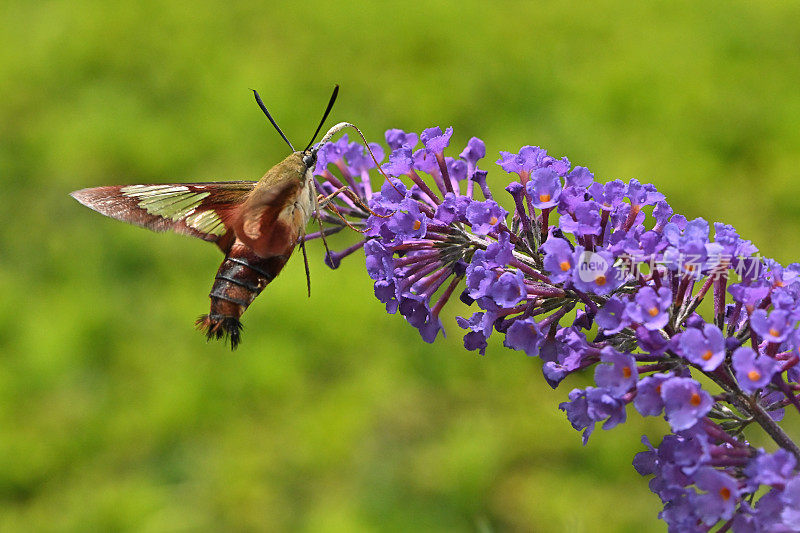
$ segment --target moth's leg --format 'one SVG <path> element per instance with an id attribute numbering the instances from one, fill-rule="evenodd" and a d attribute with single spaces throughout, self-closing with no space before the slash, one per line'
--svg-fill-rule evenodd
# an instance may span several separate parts
<path id="1" fill-rule="evenodd" d="M 341 218 L 341 214 L 336 210 L 335 206 L 332 202 L 338 194 L 343 194 L 349 198 L 355 205 L 367 213 L 383 218 L 388 218 L 388 216 L 376 213 L 366 205 L 360 197 L 348 186 L 346 185 L 340 187 L 330 194 L 326 196 L 320 194 L 317 199 L 318 208 L 322 209 L 326 208 L 333 211 Z"/>
<path id="2" fill-rule="evenodd" d="M 302 251 L 304 263 L 306 279 L 307 281 L 307 294 L 310 299 L 311 293 L 311 288 L 310 271 L 308 259 L 305 244 L 305 234 L 299 239 L 299 244 Z M 325 243 L 326 247 L 326 253 L 331 253 L 327 248 L 327 243 Z"/>
<path id="3" fill-rule="evenodd" d="M 314 186 L 314 182 L 310 181 L 310 185 L 312 188 L 312 196 L 314 200 L 314 215 L 317 220 L 320 230 L 319 234 L 322 240 L 326 253 L 326 257 L 331 254 L 326 238 L 326 233 L 322 223 L 320 198 L 324 195 L 316 195 L 316 187 Z M 303 252 L 306 269 L 308 293 L 310 298 L 310 278 L 305 247 L 305 233 L 304 235 L 301 244 Z"/>
<path id="4" fill-rule="evenodd" d="M 352 192 L 348 186 L 342 186 L 337 189 L 332 193 L 326 196 L 321 194 L 319 195 L 317 200 L 319 209 L 325 209 L 333 200 L 337 196 L 342 193 L 346 191 Z"/>
<path id="5" fill-rule="evenodd" d="M 354 226 L 350 223 L 342 213 L 338 209 L 335 203 L 329 203 L 327 209 L 337 216 L 345 225 L 351 229 L 360 233 L 364 233 L 367 229 L 361 229 Z M 322 234 L 324 237 L 324 230 Z"/>

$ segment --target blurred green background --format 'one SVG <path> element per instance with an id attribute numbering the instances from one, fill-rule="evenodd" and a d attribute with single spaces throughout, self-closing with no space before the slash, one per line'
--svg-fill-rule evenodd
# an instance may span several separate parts
<path id="1" fill-rule="evenodd" d="M 398 316 L 388 316 L 373 296 L 360 254 L 333 272 L 322 265 L 319 244 L 311 245 L 313 297 L 308 298 L 299 254 L 245 315 L 244 344 L 233 354 L 222 343 L 206 343 L 191 324 L 208 306 L 207 293 L 221 257 L 215 247 L 189 238 L 155 234 L 98 216 L 66 196 L 72 189 L 108 184 L 257 178 L 288 151 L 251 99 L 256 87 L 288 136 L 300 145 L 310 136 L 335 82 L 343 88 L 330 121 L 354 121 L 375 141 L 391 126 L 416 131 L 434 125 L 455 126 L 452 156 L 474 135 L 486 140 L 491 180 L 500 188 L 506 178 L 493 163 L 499 152 L 534 143 L 592 169 L 600 179 L 635 177 L 658 186 L 678 212 L 733 224 L 766 254 L 787 263 L 800 256 L 800 131 L 800 6 L 795 2 L 453 2 L 399 3 L 307 2 L 49 1 L 7 0 L 0 9 L 0 295 L 0 530 L 296 531 L 659 531 L 659 502 L 630 465 L 644 432 L 659 442 L 663 425 L 637 417 L 608 433 L 598 429 L 585 449 L 557 406 L 572 387 L 585 386 L 592 376 L 574 377 L 556 392 L 544 385 L 538 361 L 492 343 L 484 358 L 464 351 L 452 316 L 466 312 L 456 304 L 445 310 L 449 337 L 427 346 Z M 353 235 L 339 235 L 337 248 L 353 242 Z"/>

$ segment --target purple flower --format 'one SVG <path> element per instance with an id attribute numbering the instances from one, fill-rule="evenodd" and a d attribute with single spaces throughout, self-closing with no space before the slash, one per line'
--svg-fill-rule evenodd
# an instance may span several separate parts
<path id="1" fill-rule="evenodd" d="M 607 335 L 612 335 L 621 331 L 630 324 L 625 313 L 626 305 L 618 296 L 612 296 L 598 312 L 595 319 L 596 323 L 603 331 Z"/>
<path id="2" fill-rule="evenodd" d="M 689 476 L 708 463 L 710 459 L 710 448 L 707 437 L 700 431 L 694 432 L 690 430 L 674 435 L 666 435 L 659 449 L 659 458 L 665 469 L 663 473 L 667 483 L 671 482 L 683 485 L 688 484 L 690 480 Z M 671 472 L 670 467 L 676 470 Z"/>
<path id="3" fill-rule="evenodd" d="M 404 241 L 409 239 L 420 238 L 424 237 L 427 229 L 427 217 L 420 211 L 418 201 L 408 199 L 402 201 L 397 212 L 390 218 L 387 224 L 387 229 L 391 231 L 397 239 Z"/>
<path id="4" fill-rule="evenodd" d="M 588 403 L 588 412 L 590 417 L 596 421 L 605 421 L 603 425 L 603 430 L 609 430 L 626 420 L 625 402 L 614 397 L 610 390 L 599 388 L 588 387 L 586 391 Z"/>
<path id="5" fill-rule="evenodd" d="M 673 210 L 666 201 L 661 201 L 657 202 L 653 210 L 653 216 L 656 221 L 656 228 L 663 228 L 664 225 L 668 223 L 669 220 L 673 213 Z"/>
<path id="6" fill-rule="evenodd" d="M 323 175 L 329 164 L 334 164 L 339 161 L 343 161 L 344 156 L 347 151 L 349 144 L 347 135 L 345 134 L 337 141 L 327 143 L 319 147 L 317 154 L 317 164 L 315 168 L 314 175 Z"/>
<path id="7" fill-rule="evenodd" d="M 710 410 L 714 402 L 710 395 L 700 387 L 699 383 L 692 378 L 674 377 L 661 383 L 661 393 L 665 408 L 666 417 L 673 431 L 679 431 L 687 429 L 695 425 L 699 419 L 705 416 Z"/>
<path id="8" fill-rule="evenodd" d="M 713 468 L 704 467 L 695 474 L 695 478 L 697 487 L 708 492 L 699 496 L 697 509 L 706 525 L 713 525 L 721 519 L 727 520 L 732 517 L 738 500 L 739 492 L 737 480 L 730 476 Z"/>
<path id="9" fill-rule="evenodd" d="M 664 259 L 671 270 L 680 272 L 695 279 L 699 279 L 702 275 L 708 256 L 707 250 L 709 230 L 708 222 L 700 217 L 687 223 L 682 230 L 679 225 L 673 222 L 666 224 L 663 231 L 664 236 L 670 245 L 664 253 Z"/>
<path id="10" fill-rule="evenodd" d="M 496 267 L 484 260 L 486 253 L 482 250 L 477 250 L 474 255 L 466 270 L 466 289 L 470 297 L 475 300 L 487 296 L 491 286 L 499 276 L 499 272 L 494 271 Z"/>
<path id="11" fill-rule="evenodd" d="M 634 400 L 634 405 L 638 412 L 643 416 L 657 416 L 664 410 L 664 402 L 661 395 L 661 387 L 664 382 L 673 377 L 672 374 L 653 374 L 640 380 L 637 386 L 637 394 Z"/>
<path id="12" fill-rule="evenodd" d="M 575 212 L 578 206 L 587 201 L 588 196 L 585 188 L 574 186 L 567 186 L 562 189 L 560 196 L 559 203 L 557 210 L 562 216 L 562 218 L 567 215 L 575 215 Z"/>
<path id="13" fill-rule="evenodd" d="M 547 336 L 541 341 L 539 357 L 545 362 L 543 373 L 548 383 L 554 388 L 568 375 L 582 367 L 587 349 L 585 338 L 568 340 L 566 332 L 577 333 L 571 328 L 561 328 L 555 338 Z"/>
<path id="14" fill-rule="evenodd" d="M 412 171 L 413 163 L 411 149 L 405 146 L 402 146 L 394 150 L 389 157 L 389 161 L 381 166 L 382 170 L 391 176 L 401 176 L 407 174 Z"/>
<path id="15" fill-rule="evenodd" d="M 360 174 L 369 170 L 375 167 L 375 163 L 372 158 L 367 152 L 362 145 L 355 143 L 351 143 L 345 155 L 348 165 L 354 174 Z M 370 149 L 378 162 L 382 161 L 385 155 L 382 147 L 376 143 L 369 143 Z"/>
<path id="16" fill-rule="evenodd" d="M 572 280 L 576 288 L 582 291 L 600 295 L 608 294 L 620 286 L 624 281 L 622 273 L 613 265 L 614 259 L 612 254 L 604 250 L 593 252 L 583 251 L 582 247 L 576 247 L 574 254 L 577 258 Z"/>
<path id="17" fill-rule="evenodd" d="M 469 197 L 456 195 L 453 193 L 447 193 L 442 203 L 437 208 L 434 218 L 443 224 L 448 225 L 454 222 L 466 222 L 466 211 L 469 205 L 473 202 Z"/>
<path id="18" fill-rule="evenodd" d="M 651 287 L 644 287 L 639 290 L 634 299 L 627 307 L 627 316 L 631 321 L 639 323 L 649 330 L 657 330 L 662 328 L 667 324 L 669 316 L 668 312 L 672 302 L 672 298 L 671 291 L 665 287 L 661 287 L 657 292 Z"/>
<path id="19" fill-rule="evenodd" d="M 751 348 L 747 347 L 740 347 L 734 353 L 732 357 L 732 362 L 736 378 L 742 390 L 748 393 L 753 393 L 760 389 L 764 388 L 772 379 L 775 373 L 779 370 L 780 364 L 778 361 L 767 356 L 757 356 L 756 352 Z"/>
<path id="20" fill-rule="evenodd" d="M 603 210 L 611 211 L 623 202 L 624 196 L 626 189 L 625 184 L 620 180 L 614 180 L 605 184 L 595 182 L 590 185 L 589 191 L 592 196 L 601 206 Z"/>
<path id="21" fill-rule="evenodd" d="M 784 525 L 789 528 L 796 528 L 800 521 L 800 476 L 794 476 L 796 477 L 787 483 L 781 497 L 781 501 L 785 506 L 781 514 L 781 518 Z"/>
<path id="22" fill-rule="evenodd" d="M 585 390 L 575 389 L 569 393 L 569 402 L 562 402 L 558 408 L 565 411 L 572 426 L 577 430 L 584 430 L 583 441 L 585 445 L 594 428 L 596 422 L 605 420 L 603 429 L 607 430 L 625 421 L 626 417 L 624 403 L 610 395 L 607 390 L 589 387 Z"/>
<path id="23" fill-rule="evenodd" d="M 656 474 L 658 470 L 658 458 L 657 451 L 653 446 L 647 436 L 643 435 L 641 438 L 642 443 L 648 448 L 648 450 L 637 453 L 634 458 L 633 463 L 634 468 L 640 475 L 644 476 Z"/>
<path id="24" fill-rule="evenodd" d="M 512 272 L 505 271 L 491 284 L 485 294 L 494 300 L 499 306 L 507 308 L 513 307 L 525 298 L 527 294 L 524 283 L 524 275 L 519 270 Z"/>
<path id="25" fill-rule="evenodd" d="M 696 505 L 697 495 L 693 489 L 679 487 L 675 487 L 673 491 L 675 495 L 666 500 L 662 495 L 662 501 L 665 501 L 664 510 L 658 515 L 668 524 L 668 531 L 698 533 L 702 532 L 698 527 L 699 517 L 697 516 Z"/>
<path id="26" fill-rule="evenodd" d="M 500 153 L 502 157 L 495 162 L 508 173 L 528 173 L 538 168 L 548 166 L 556 160 L 547 154 L 546 150 L 535 146 L 523 146 L 518 153 L 513 153 L 502 151 Z"/>
<path id="27" fill-rule="evenodd" d="M 571 187 L 576 187 L 586 189 L 593 183 L 594 175 L 586 167 L 576 166 L 568 174 L 565 179 L 566 186 Z"/>
<path id="28" fill-rule="evenodd" d="M 398 179 L 392 179 L 390 184 L 388 181 L 383 183 L 379 194 L 374 196 L 371 207 L 386 210 L 387 213 L 398 208 L 400 204 L 409 194 L 405 184 Z"/>
<path id="29" fill-rule="evenodd" d="M 445 159 L 450 178 L 457 182 L 467 179 L 468 175 L 468 166 L 465 161 L 446 157 Z"/>
<path id="30" fill-rule="evenodd" d="M 595 382 L 598 387 L 608 390 L 614 397 L 619 398 L 631 389 L 635 387 L 638 377 L 638 373 L 635 358 L 630 354 L 620 353 L 610 347 L 605 347 L 601 353 L 601 361 L 608 364 L 601 364 L 596 367 L 595 372 Z"/>
<path id="31" fill-rule="evenodd" d="M 424 147 L 413 152 L 412 159 L 414 169 L 433 175 L 440 179 L 440 168 L 436 156 Z"/>
<path id="32" fill-rule="evenodd" d="M 458 197 L 453 193 L 448 192 L 445 196 L 443 202 L 438 206 L 434 215 L 434 219 L 438 222 L 445 225 L 451 224 L 460 218 L 459 215 L 459 207 L 457 198 L 464 198 L 462 197 Z"/>
<path id="33" fill-rule="evenodd" d="M 549 272 L 551 281 L 561 283 L 571 278 L 575 260 L 572 247 L 566 240 L 555 237 L 551 237 L 540 247 L 545 254 L 544 259 L 544 268 Z"/>
<path id="34" fill-rule="evenodd" d="M 463 342 L 466 349 L 470 351 L 478 350 L 481 355 L 484 355 L 487 344 L 488 337 L 491 333 L 491 322 L 486 320 L 487 314 L 483 312 L 477 312 L 468 319 L 461 317 L 456 317 L 457 322 L 460 327 L 469 331 L 464 337 Z"/>
<path id="35" fill-rule="evenodd" d="M 394 263 L 392 257 L 392 252 L 385 248 L 379 240 L 371 239 L 364 244 L 364 248 L 366 259 L 366 265 L 369 276 L 374 280 L 391 279 L 394 273 Z"/>
<path id="36" fill-rule="evenodd" d="M 771 289 L 769 282 L 765 280 L 760 280 L 751 284 L 740 283 L 730 286 L 728 290 L 735 301 L 742 303 L 747 308 L 752 309 L 768 295 Z"/>
<path id="37" fill-rule="evenodd" d="M 780 422 L 783 418 L 785 414 L 785 409 L 780 406 L 780 401 L 786 397 L 782 393 L 776 390 L 774 390 L 762 395 L 761 402 L 764 406 L 768 408 L 768 415 L 777 422 Z M 792 381 L 797 382 L 797 379 L 792 379 Z"/>
<path id="38" fill-rule="evenodd" d="M 386 131 L 385 136 L 386 141 L 392 150 L 396 150 L 402 147 L 411 150 L 418 144 L 418 135 L 415 133 L 406 133 L 400 129 L 391 129 Z"/>
<path id="39" fill-rule="evenodd" d="M 435 154 L 441 154 L 448 145 L 453 132 L 453 127 L 448 127 L 444 133 L 442 131 L 440 127 L 436 126 L 424 130 L 420 136 L 421 139 L 427 150 Z"/>
<path id="40" fill-rule="evenodd" d="M 388 279 L 386 280 L 377 280 L 374 285 L 374 294 L 379 301 L 385 304 L 387 313 L 392 314 L 397 313 L 399 302 L 396 297 L 397 292 L 394 280 Z"/>
<path id="41" fill-rule="evenodd" d="M 466 214 L 466 218 L 468 222 L 472 227 L 473 233 L 477 235 L 486 235 L 496 230 L 499 224 L 504 222 L 507 212 L 495 202 L 491 200 L 487 200 L 483 202 L 474 201 L 467 207 Z"/>
<path id="42" fill-rule="evenodd" d="M 514 248 L 510 241 L 510 234 L 506 232 L 500 232 L 498 236 L 498 240 L 493 242 L 487 246 L 483 259 L 486 263 L 495 267 L 504 267 L 512 261 Z"/>
<path id="43" fill-rule="evenodd" d="M 560 159 L 554 159 L 549 165 L 558 175 L 562 177 L 566 176 L 570 169 L 571 165 L 569 158 L 563 157 Z"/>
<path id="44" fill-rule="evenodd" d="M 526 319 L 515 320 L 507 330 L 504 342 L 504 346 L 513 349 L 523 351 L 529 356 L 534 356 L 538 355 L 540 342 L 544 338 L 539 330 L 538 323 L 532 318 L 524 318 Z"/>
<path id="45" fill-rule="evenodd" d="M 641 326 L 635 327 L 636 337 L 641 349 L 655 356 L 663 354 L 670 346 L 671 341 L 669 339 L 665 338 L 657 331 L 649 330 Z"/>
<path id="46" fill-rule="evenodd" d="M 664 196 L 662 193 L 658 193 L 655 187 L 651 184 L 641 184 L 637 179 L 631 179 L 628 185 L 626 194 L 625 196 L 630 199 L 632 205 L 638 208 L 648 205 L 652 205 L 664 200 Z"/>
<path id="47" fill-rule="evenodd" d="M 400 312 L 412 326 L 418 329 L 423 340 L 427 343 L 432 343 L 438 334 L 443 328 L 438 317 L 433 314 L 428 306 L 427 302 L 413 298 L 404 298 L 400 301 L 399 308 Z"/>
<path id="48" fill-rule="evenodd" d="M 493 200 L 493 197 L 487 183 L 487 176 L 488 172 L 481 170 L 475 170 L 470 177 L 470 181 L 478 185 L 482 193 L 487 200 Z"/>
<path id="49" fill-rule="evenodd" d="M 715 326 L 711 324 L 705 324 L 702 331 L 698 329 L 692 328 L 687 329 L 680 337 L 680 345 L 682 353 L 688 360 L 697 365 L 704 370 L 709 371 L 716 369 L 722 362 L 725 356 L 725 341 L 722 332 Z"/>
<path id="50" fill-rule="evenodd" d="M 586 391 L 579 389 L 573 389 L 569 394 L 569 401 L 560 403 L 558 408 L 565 412 L 569 421 L 573 428 L 579 431 L 584 429 L 583 438 L 583 444 L 585 445 L 594 429 L 595 422 L 589 415 L 589 409 Z"/>
<path id="51" fill-rule="evenodd" d="M 797 459 L 789 452 L 783 449 L 779 449 L 772 454 L 759 450 L 758 455 L 752 459 L 744 470 L 745 475 L 748 479 L 748 490 L 755 492 L 760 484 L 776 487 L 784 486 L 795 474 L 795 468 L 797 465 Z"/>
<path id="52" fill-rule="evenodd" d="M 750 320 L 751 326 L 753 330 L 767 341 L 778 343 L 784 341 L 790 332 L 794 329 L 795 321 L 791 321 L 791 316 L 789 312 L 779 309 L 772 311 L 768 316 L 766 310 L 762 309 L 757 309 L 752 314 Z"/>
<path id="53" fill-rule="evenodd" d="M 462 153 L 461 151 L 460 157 L 465 160 L 471 169 L 474 169 L 477 164 L 477 161 L 485 157 L 486 153 L 485 143 L 480 139 L 476 137 L 471 137 Z"/>
<path id="54" fill-rule="evenodd" d="M 577 236 L 590 235 L 599 235 L 602 229 L 601 224 L 601 218 L 599 204 L 593 201 L 583 201 L 576 203 L 573 207 L 573 213 L 561 216 L 559 222 L 559 226 L 564 232 L 572 233 Z"/>
<path id="55" fill-rule="evenodd" d="M 769 532 L 776 531 L 787 531 L 781 520 L 781 514 L 785 504 L 781 501 L 782 491 L 776 489 L 772 489 L 760 498 L 757 503 L 753 515 L 755 526 L 753 531 L 760 532 L 765 531 Z"/>
<path id="56" fill-rule="evenodd" d="M 551 208 L 558 204 L 562 188 L 560 179 L 557 173 L 551 168 L 540 168 L 533 171 L 531 180 L 526 184 L 526 190 L 531 199 L 533 206 L 540 209 Z"/>

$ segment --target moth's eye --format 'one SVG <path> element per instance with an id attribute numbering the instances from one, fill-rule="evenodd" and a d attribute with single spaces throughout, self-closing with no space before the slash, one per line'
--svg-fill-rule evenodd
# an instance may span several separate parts
<path id="1" fill-rule="evenodd" d="M 315 165 L 316 161 L 316 155 L 315 153 L 311 153 L 309 154 L 305 154 L 302 159 L 303 163 L 307 168 L 311 168 Z"/>

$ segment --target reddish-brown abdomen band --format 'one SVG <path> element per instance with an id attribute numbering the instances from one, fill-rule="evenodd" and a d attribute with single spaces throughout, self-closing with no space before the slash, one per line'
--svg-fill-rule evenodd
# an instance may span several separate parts
<path id="1" fill-rule="evenodd" d="M 239 319 L 246 309 L 264 288 L 276 277 L 288 260 L 289 255 L 281 255 L 264 258 L 258 256 L 246 246 L 236 243 L 220 266 L 210 293 L 211 303 L 210 313 L 200 317 L 196 323 L 197 327 L 205 332 L 208 339 L 228 337 L 234 350 L 240 341 L 242 327 Z"/>

